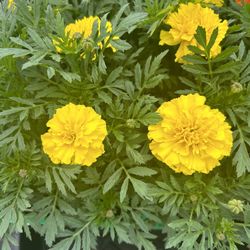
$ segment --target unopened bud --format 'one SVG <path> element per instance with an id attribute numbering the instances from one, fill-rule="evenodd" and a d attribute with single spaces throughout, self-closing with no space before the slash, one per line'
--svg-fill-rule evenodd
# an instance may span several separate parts
<path id="1" fill-rule="evenodd" d="M 92 51 L 94 47 L 94 42 L 90 39 L 85 39 L 81 42 L 83 42 L 83 49 L 87 51 Z"/>
<path id="2" fill-rule="evenodd" d="M 243 212 L 244 205 L 242 201 L 240 200 L 233 199 L 228 202 L 228 207 L 231 211 L 232 212 L 236 214 L 240 214 L 238 213 Z"/>
<path id="3" fill-rule="evenodd" d="M 193 193 L 190 197 L 190 199 L 192 202 L 196 202 L 198 199 L 199 198 L 195 195 Z"/>
<path id="4" fill-rule="evenodd" d="M 76 32 L 73 34 L 73 38 L 79 40 L 77 39 L 81 39 L 82 38 L 82 34 L 80 32 Z"/>
<path id="5" fill-rule="evenodd" d="M 137 123 L 136 120 L 132 119 L 128 119 L 126 122 L 127 127 L 132 128 L 136 128 Z"/>
<path id="6" fill-rule="evenodd" d="M 221 241 L 225 240 L 225 235 L 221 232 L 220 232 L 216 234 L 217 239 L 219 239 Z"/>
<path id="7" fill-rule="evenodd" d="M 24 169 L 20 169 L 19 174 L 19 176 L 23 178 L 27 176 L 27 171 Z"/>
<path id="8" fill-rule="evenodd" d="M 231 92 L 234 93 L 238 93 L 242 91 L 243 89 L 242 83 L 241 85 L 239 82 L 233 82 L 233 84 L 231 86 Z"/>
<path id="9" fill-rule="evenodd" d="M 115 215 L 114 214 L 112 210 L 108 210 L 106 213 L 106 218 L 111 218 Z"/>

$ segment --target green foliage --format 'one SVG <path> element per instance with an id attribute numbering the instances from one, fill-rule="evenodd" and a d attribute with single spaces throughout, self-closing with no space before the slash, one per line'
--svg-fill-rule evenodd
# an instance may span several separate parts
<path id="1" fill-rule="evenodd" d="M 15 7 L 8 9 L 6 1 L 0 2 L 0 156 L 0 237 L 3 243 L 2 250 L 10 250 L 16 243 L 12 233 L 23 232 L 31 239 L 31 228 L 43 236 L 51 250 L 88 250 L 95 249 L 98 237 L 108 235 L 114 240 L 135 245 L 138 249 L 155 250 L 153 241 L 156 237 L 153 232 L 159 229 L 165 236 L 166 248 L 189 249 L 237 249 L 239 244 L 250 244 L 250 197 L 250 158 L 249 154 L 250 140 L 250 98 L 249 5 L 242 7 L 230 1 L 221 8 L 214 9 L 222 14 L 220 18 L 229 20 L 229 31 L 222 43 L 222 52 L 215 57 L 211 57 L 211 50 L 218 35 L 218 28 L 214 29 L 209 40 L 203 27 L 198 27 L 195 37 L 199 46 L 188 46 L 192 54 L 183 57 L 186 63 L 181 65 L 174 63 L 175 46 L 159 46 L 159 34 L 161 30 L 170 30 L 163 20 L 182 3 L 189 1 L 135 0 L 131 1 L 99 0 L 91 1 L 15 0 Z M 180 95 L 196 92 L 207 97 L 206 104 L 223 112 L 233 131 L 234 141 L 231 155 L 221 161 L 221 165 L 207 175 L 197 174 L 186 176 L 174 172 L 155 158 L 149 150 L 148 126 L 159 122 L 161 118 L 156 111 L 160 104 Z M 46 124 L 58 108 L 70 102 L 93 107 L 107 123 L 108 135 L 104 141 L 105 153 L 90 167 L 54 164 L 42 150 L 41 135 L 48 130 Z M 97 22 L 93 27 L 91 37 L 77 40 L 68 46 L 70 39 L 64 32 L 65 26 L 85 16 L 99 16 L 101 20 L 99 33 Z M 235 215 L 228 207 L 228 202 L 233 199 L 242 200 L 244 210 Z M 62 41 L 60 48 L 63 52 L 58 52 L 54 42 Z M 113 30 L 106 31 L 109 20 Z"/>

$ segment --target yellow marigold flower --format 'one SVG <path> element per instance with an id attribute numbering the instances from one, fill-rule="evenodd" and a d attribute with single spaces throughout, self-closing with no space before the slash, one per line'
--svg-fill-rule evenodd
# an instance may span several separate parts
<path id="1" fill-rule="evenodd" d="M 47 122 L 47 126 L 51 129 L 46 133 L 41 136 L 44 153 L 48 154 L 53 163 L 57 164 L 61 163 L 66 164 L 77 164 L 89 166 L 96 161 L 97 158 L 104 153 L 104 148 L 103 141 L 107 133 L 105 121 L 93 110 L 93 108 L 82 105 L 76 105 L 71 103 L 61 108 L 57 109 L 55 114 L 52 119 Z"/>
<path id="2" fill-rule="evenodd" d="M 162 104 L 157 111 L 163 119 L 158 124 L 149 126 L 149 131 L 148 136 L 151 141 L 149 147 L 155 157 L 166 164 L 176 172 L 181 172 L 187 175 L 191 175 L 195 172 L 207 173 L 220 164 L 219 161 L 225 156 L 230 155 L 232 144 L 232 134 L 229 124 L 225 122 L 225 116 L 216 109 L 212 109 L 208 106 L 204 104 L 206 99 L 205 97 L 198 94 L 190 94 L 188 95 L 184 95 Z"/>
<path id="3" fill-rule="evenodd" d="M 99 17 L 95 16 L 92 16 L 88 17 L 84 17 L 83 19 L 77 20 L 73 23 L 68 24 L 65 28 L 65 35 L 69 37 L 69 42 L 68 46 L 70 49 L 73 45 L 73 41 L 77 39 L 88 39 L 91 37 L 92 33 L 93 26 L 97 21 L 99 35 L 100 33 L 100 27 L 101 21 Z M 63 41 L 63 39 L 59 39 L 59 41 L 55 41 L 55 39 L 53 42 L 56 47 L 57 51 L 61 54 L 62 50 L 60 47 L 60 41 Z M 107 21 L 106 24 L 106 31 L 110 33 L 112 30 L 112 26 L 111 22 Z M 115 52 L 116 50 L 110 43 L 105 46 L 109 47 Z M 107 43 L 110 37 L 111 36 L 107 36 L 104 40 L 104 43 Z M 103 43 L 101 42 L 97 45 L 101 48 L 103 47 Z M 118 37 L 113 37 L 114 40 L 118 39 Z"/>
<path id="4" fill-rule="evenodd" d="M 213 57 L 219 54 L 221 51 L 220 43 L 224 38 L 228 28 L 228 25 L 226 20 L 222 22 L 217 14 L 215 14 L 213 10 L 207 7 L 203 8 L 200 4 L 187 3 L 189 4 L 181 4 L 177 12 L 172 13 L 165 21 L 165 23 L 171 26 L 170 31 L 161 31 L 160 36 L 160 40 L 159 44 L 162 45 L 166 44 L 169 45 L 175 45 L 180 44 L 179 48 L 176 53 L 176 59 L 175 61 L 184 63 L 182 57 L 191 53 L 188 48 L 189 45 L 199 46 L 194 36 L 199 25 L 206 30 L 207 41 L 209 41 L 211 36 L 214 29 L 218 27 L 218 35 L 216 40 L 211 50 L 211 56 Z"/>

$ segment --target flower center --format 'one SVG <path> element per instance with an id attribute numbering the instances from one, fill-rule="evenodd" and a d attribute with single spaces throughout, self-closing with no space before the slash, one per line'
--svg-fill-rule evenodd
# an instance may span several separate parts
<path id="1" fill-rule="evenodd" d="M 73 144 L 76 138 L 76 136 L 74 132 L 70 132 L 63 134 L 63 140 L 65 144 Z"/>
<path id="2" fill-rule="evenodd" d="M 191 147 L 196 146 L 200 143 L 202 139 L 202 135 L 200 129 L 197 125 L 193 124 L 189 124 L 185 125 L 182 124 L 181 126 L 178 126 L 175 132 L 175 138 L 178 142 L 182 143 L 184 142 L 187 146 Z"/>

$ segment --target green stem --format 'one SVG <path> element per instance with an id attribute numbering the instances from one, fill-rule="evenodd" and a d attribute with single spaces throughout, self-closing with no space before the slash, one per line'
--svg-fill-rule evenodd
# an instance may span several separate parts
<path id="1" fill-rule="evenodd" d="M 59 192 L 57 188 L 56 192 L 55 197 L 52 208 L 51 214 L 53 214 L 56 208 L 57 201 Z"/>
<path id="2" fill-rule="evenodd" d="M 13 208 L 14 207 L 16 203 L 17 200 L 22 188 L 24 181 L 24 177 L 19 184 L 17 192 L 15 197 L 12 203 Z"/>
<path id="3" fill-rule="evenodd" d="M 213 74 L 211 62 L 210 57 L 208 60 L 209 73 L 211 80 L 213 78 Z"/>
<path id="4" fill-rule="evenodd" d="M 130 175 L 125 167 L 123 163 L 119 158 L 118 161 L 122 167 L 122 168 L 124 171 L 128 179 L 129 178 L 130 179 L 131 178 Z"/>
<path id="5" fill-rule="evenodd" d="M 190 224 L 193 218 L 193 216 L 194 208 L 192 208 L 189 219 Z M 190 231 L 190 226 L 188 226 L 188 231 L 190 234 L 191 229 Z"/>
<path id="6" fill-rule="evenodd" d="M 74 233 L 72 237 L 74 238 L 78 236 L 80 234 L 94 221 L 95 217 L 93 219 L 88 222 L 81 228 L 75 233 Z"/>

